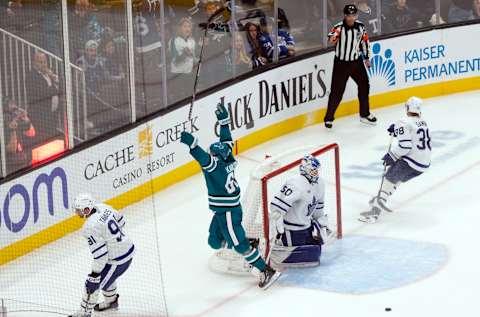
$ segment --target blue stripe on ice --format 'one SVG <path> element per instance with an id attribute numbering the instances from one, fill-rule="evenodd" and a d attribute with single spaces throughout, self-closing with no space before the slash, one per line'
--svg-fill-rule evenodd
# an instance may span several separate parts
<path id="1" fill-rule="evenodd" d="M 285 286 L 294 286 L 341 293 L 361 294 L 380 291 L 399 287 L 429 276 L 433 274 L 443 266 L 447 259 L 447 251 L 445 246 L 434 243 L 393 239 L 389 238 L 352 235 L 327 246 L 322 251 L 321 263 L 319 267 L 303 269 L 292 269 L 285 271 L 278 283 Z"/>

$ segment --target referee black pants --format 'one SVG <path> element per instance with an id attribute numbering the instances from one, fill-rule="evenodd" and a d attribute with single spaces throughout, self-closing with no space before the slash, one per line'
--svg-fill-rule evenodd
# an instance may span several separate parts
<path id="1" fill-rule="evenodd" d="M 370 87 L 368 75 L 364 65 L 363 60 L 360 59 L 356 61 L 342 61 L 335 57 L 332 78 L 327 111 L 324 120 L 325 122 L 334 120 L 335 113 L 342 99 L 346 86 L 347 81 L 350 77 L 354 80 L 358 87 L 358 95 L 360 107 L 360 117 L 367 117 L 370 115 L 369 106 L 369 91 Z"/>

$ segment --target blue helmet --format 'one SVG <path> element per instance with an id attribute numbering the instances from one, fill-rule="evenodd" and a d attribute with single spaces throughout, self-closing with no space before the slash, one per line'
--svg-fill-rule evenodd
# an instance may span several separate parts
<path id="1" fill-rule="evenodd" d="M 222 142 L 216 142 L 210 145 L 210 153 L 214 156 L 220 157 L 221 158 L 225 161 L 231 156 L 232 152 L 231 148 L 226 144 Z"/>
<path id="2" fill-rule="evenodd" d="M 303 158 L 299 167 L 300 171 L 300 174 L 306 177 L 311 183 L 315 183 L 318 181 L 319 175 L 320 163 L 317 158 L 311 155 L 305 155 Z"/>

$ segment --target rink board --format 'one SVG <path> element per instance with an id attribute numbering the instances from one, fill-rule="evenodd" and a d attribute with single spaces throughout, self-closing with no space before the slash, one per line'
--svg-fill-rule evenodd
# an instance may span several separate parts
<path id="1" fill-rule="evenodd" d="M 0 192 L 0 265 L 10 261 L 79 228 L 82 224 L 80 220 L 72 216 L 71 207 L 73 197 L 80 192 L 87 191 L 117 208 L 123 208 L 198 172 L 200 168 L 191 159 L 185 146 L 178 141 L 182 130 L 192 132 L 198 137 L 202 146 L 206 146 L 217 139 L 216 134 L 214 107 L 219 102 L 224 102 L 231 111 L 233 136 L 237 141 L 237 150 L 241 152 L 271 139 L 322 121 L 327 103 L 331 77 L 333 52 L 326 54 L 299 61 L 258 75 L 219 91 L 196 102 L 192 120 L 188 120 L 188 106 L 184 107 L 152 120 L 125 133 L 49 164 L 33 172 L 1 185 Z M 371 77 L 371 104 L 373 109 L 402 102 L 412 94 L 425 98 L 480 88 L 480 58 L 477 44 L 467 39 L 480 38 L 480 31 L 477 24 L 414 34 L 373 43 L 373 50 Z M 356 88 L 350 80 L 343 100 L 336 117 L 357 113 Z"/>

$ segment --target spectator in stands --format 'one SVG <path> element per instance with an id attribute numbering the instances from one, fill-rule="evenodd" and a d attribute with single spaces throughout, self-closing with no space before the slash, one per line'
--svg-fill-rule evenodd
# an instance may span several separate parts
<path id="1" fill-rule="evenodd" d="M 164 107 L 163 77 L 162 74 L 165 63 L 162 59 L 162 49 L 163 41 L 159 27 L 160 6 L 159 1 L 149 1 L 143 0 L 134 2 L 133 15 L 134 30 L 135 64 L 136 102 L 137 117 L 142 117 Z"/>
<path id="2" fill-rule="evenodd" d="M 25 21 L 23 18 L 23 4 L 21 0 L 14 0 L 16 1 L 8 0 L 0 0 L 0 26 L 10 31 L 18 31 L 18 29 L 23 29 L 26 25 Z"/>
<path id="3" fill-rule="evenodd" d="M 407 0 L 394 0 L 391 6 L 386 9 L 385 17 L 386 15 L 385 31 L 391 33 L 415 28 L 417 26 L 416 21 L 417 21 L 416 14 L 407 4 Z"/>
<path id="4" fill-rule="evenodd" d="M 253 68 L 253 63 L 248 54 L 246 50 L 244 40 L 241 34 L 235 32 L 234 50 L 230 50 L 229 54 L 227 56 L 227 64 L 231 67 L 230 73 L 237 75 L 245 73 L 249 71 Z"/>
<path id="5" fill-rule="evenodd" d="M 448 22 L 451 23 L 465 21 L 469 20 L 474 19 L 474 17 L 472 7 L 472 0 L 452 0 L 452 1 L 449 8 L 448 17 Z"/>
<path id="6" fill-rule="evenodd" d="M 473 0 L 473 14 L 475 19 L 480 19 L 480 0 Z"/>
<path id="7" fill-rule="evenodd" d="M 29 116 L 37 132 L 36 140 L 39 144 L 52 139 L 59 135 L 57 128 L 59 109 L 60 92 L 59 87 L 59 78 L 48 66 L 48 61 L 45 53 L 39 51 L 34 54 L 32 71 L 27 75 L 26 82 L 28 106 Z"/>
<path id="8" fill-rule="evenodd" d="M 101 48 L 103 58 L 103 62 L 105 70 L 105 76 L 107 80 L 114 81 L 119 81 L 125 79 L 126 75 L 125 70 L 121 62 L 121 59 L 118 52 L 117 53 L 117 48 L 115 43 L 113 39 L 104 39 L 102 42 L 102 50 Z"/>
<path id="9" fill-rule="evenodd" d="M 230 48 L 231 44 L 231 39 L 228 33 L 220 30 L 208 29 L 206 39 L 205 37 L 204 50 L 202 64 L 202 77 L 199 83 L 200 89 L 209 88 L 226 80 L 229 76 L 227 69 L 225 56 Z M 204 22 L 215 13 L 223 7 L 222 1 L 212 1 L 207 3 L 206 3 L 204 11 L 207 18 L 200 22 Z"/>
<path id="10" fill-rule="evenodd" d="M 360 0 L 356 1 L 358 9 L 358 20 L 365 24 L 369 36 L 376 36 L 380 35 L 380 22 L 385 23 L 385 17 L 382 12 L 378 17 L 377 10 L 376 0 Z"/>
<path id="11" fill-rule="evenodd" d="M 84 70 L 85 74 L 86 85 L 90 93 L 96 94 L 100 89 L 106 78 L 106 72 L 104 64 L 104 60 L 99 56 L 97 51 L 98 47 L 97 42 L 93 40 L 89 40 L 85 45 L 85 53 L 77 61 L 77 65 Z"/>
<path id="12" fill-rule="evenodd" d="M 260 25 L 261 35 L 259 39 L 262 46 L 263 54 L 268 58 L 269 62 L 273 62 L 274 58 L 275 45 L 273 41 L 271 36 L 273 32 L 272 26 L 274 22 L 273 18 L 268 18 L 262 17 L 260 20 Z M 295 43 L 293 37 L 286 31 L 278 28 L 277 42 L 278 50 L 278 55 L 279 59 L 285 58 L 289 56 L 293 56 L 295 53 Z"/>
<path id="13" fill-rule="evenodd" d="M 432 17 L 435 15 L 434 20 L 436 25 L 436 19 L 435 0 L 423 0 L 421 1 L 412 1 L 408 3 L 410 7 L 416 14 L 416 18 L 417 27 L 422 27 L 427 26 L 431 24 Z"/>
<path id="14" fill-rule="evenodd" d="M 278 37 L 279 45 L 285 46 L 287 49 L 287 56 L 294 56 L 296 52 L 296 45 L 293 37 L 290 33 L 290 25 L 287 17 L 283 9 L 279 8 L 278 11 Z"/>
<path id="15" fill-rule="evenodd" d="M 99 23 L 95 13 L 96 7 L 87 0 L 76 0 L 74 9 L 68 20 L 69 24 L 70 46 L 72 53 L 71 58 L 76 59 L 81 56 L 85 43 L 90 40 L 98 40 L 100 37 L 103 29 Z"/>
<path id="16" fill-rule="evenodd" d="M 252 22 L 248 22 L 245 26 L 245 30 L 247 31 L 247 39 L 250 46 L 250 52 L 253 68 L 256 68 L 265 65 L 269 62 L 267 57 L 264 53 L 262 49 L 262 45 L 259 39 L 263 36 L 260 27 L 260 26 Z"/>
<path id="17" fill-rule="evenodd" d="M 3 101 L 4 108 L 5 136 L 6 161 L 7 165 L 7 173 L 11 173 L 17 171 L 22 168 L 28 166 L 31 161 L 31 145 L 35 142 L 31 142 L 35 137 L 36 132 L 25 110 L 19 108 L 14 100 L 7 97 Z"/>
<path id="18" fill-rule="evenodd" d="M 193 25 L 190 18 L 184 17 L 179 21 L 175 37 L 170 41 L 170 49 L 172 60 L 170 65 L 171 77 L 168 94 L 170 104 L 180 100 L 188 96 L 191 92 L 190 86 L 193 88 L 194 75 L 193 75 L 196 58 L 195 54 L 196 44 L 192 34 Z"/>

